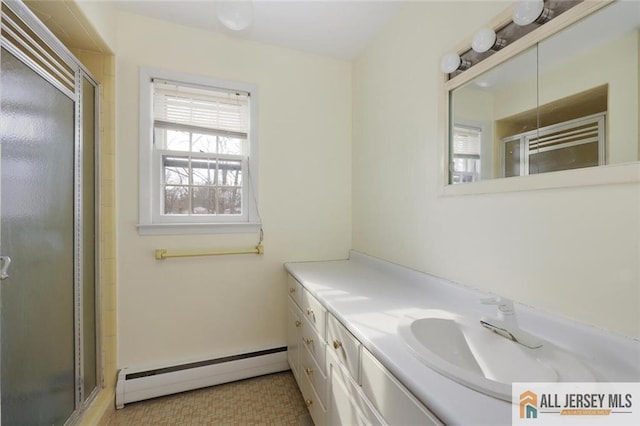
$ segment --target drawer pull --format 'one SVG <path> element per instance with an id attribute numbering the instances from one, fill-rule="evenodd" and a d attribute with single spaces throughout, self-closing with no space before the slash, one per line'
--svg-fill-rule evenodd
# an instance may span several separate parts
<path id="1" fill-rule="evenodd" d="M 294 293 L 296 292 L 296 289 L 294 288 L 289 288 L 289 293 L 293 294 Z"/>
<path id="2" fill-rule="evenodd" d="M 305 371 L 307 375 L 309 375 L 313 374 L 313 369 L 307 368 L 306 367 Z"/>
<path id="3" fill-rule="evenodd" d="M 333 342 L 333 346 L 336 350 L 342 347 L 342 342 L 341 342 L 338 340 L 334 340 Z"/>
<path id="4" fill-rule="evenodd" d="M 313 403 L 313 401 L 309 399 L 308 398 L 305 402 L 307 406 L 311 406 Z"/>
<path id="5" fill-rule="evenodd" d="M 313 339 L 311 338 L 304 338 L 303 336 L 303 341 L 308 345 L 312 344 L 313 343 Z"/>
<path id="6" fill-rule="evenodd" d="M 295 326 L 298 327 L 300 327 L 302 323 L 300 320 L 296 320 L 295 322 Z"/>
<path id="7" fill-rule="evenodd" d="M 307 315 L 314 315 L 314 313 L 312 309 L 310 308 L 308 308 L 306 312 L 307 312 Z"/>

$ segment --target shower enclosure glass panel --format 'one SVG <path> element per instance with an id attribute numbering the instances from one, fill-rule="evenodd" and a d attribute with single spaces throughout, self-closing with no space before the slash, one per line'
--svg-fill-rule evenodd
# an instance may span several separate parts
<path id="1" fill-rule="evenodd" d="M 9 275 L 0 286 L 1 312 L 1 409 L 2 424 L 63 424 L 75 409 L 74 297 L 74 102 L 3 48 L 1 55 L 1 175 L 0 252 L 12 259 Z"/>

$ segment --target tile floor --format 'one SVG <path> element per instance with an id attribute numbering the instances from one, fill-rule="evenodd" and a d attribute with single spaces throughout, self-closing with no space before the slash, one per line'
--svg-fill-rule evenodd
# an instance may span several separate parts
<path id="1" fill-rule="evenodd" d="M 288 371 L 173 395 L 130 404 L 117 411 L 109 420 L 108 426 L 179 425 L 189 426 L 196 425 L 286 425 L 297 426 L 308 421 L 308 413 L 292 373 Z"/>

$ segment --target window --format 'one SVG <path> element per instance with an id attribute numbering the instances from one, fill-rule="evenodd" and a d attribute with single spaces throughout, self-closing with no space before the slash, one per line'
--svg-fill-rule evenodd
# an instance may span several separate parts
<path id="1" fill-rule="evenodd" d="M 482 130 L 478 127 L 455 124 L 453 130 L 452 153 L 452 162 L 451 179 L 453 184 L 478 181 L 480 176 L 480 164 L 482 136 Z"/>
<path id="2" fill-rule="evenodd" d="M 140 220 L 139 231 L 144 234 L 253 231 L 257 229 L 256 182 L 257 171 L 255 125 L 255 88 L 250 86 L 154 70 L 141 70 Z"/>

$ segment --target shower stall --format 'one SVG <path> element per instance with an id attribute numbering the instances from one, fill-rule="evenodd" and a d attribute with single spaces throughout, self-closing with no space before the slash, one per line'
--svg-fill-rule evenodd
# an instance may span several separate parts
<path id="1" fill-rule="evenodd" d="M 2 424 L 61 425 L 73 420 L 101 386 L 97 332 L 98 234 L 98 169 L 97 154 L 98 84 L 75 58 L 37 19 L 21 2 L 3 0 L 1 24 L 0 137 L 0 411 Z"/>

